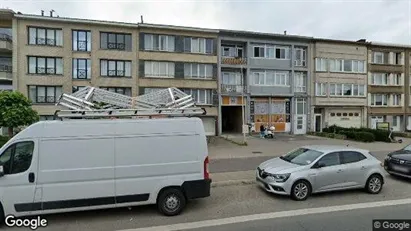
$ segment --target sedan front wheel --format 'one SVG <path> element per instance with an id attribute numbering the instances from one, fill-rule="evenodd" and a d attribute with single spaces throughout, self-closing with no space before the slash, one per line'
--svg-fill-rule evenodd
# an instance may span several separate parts
<path id="1" fill-rule="evenodd" d="M 311 192 L 311 188 L 310 184 L 307 181 L 303 180 L 302 180 L 295 182 L 291 189 L 291 195 L 292 199 L 299 201 L 301 201 L 306 200 L 309 196 Z"/>
<path id="2" fill-rule="evenodd" d="M 366 189 L 369 193 L 374 194 L 378 194 L 382 189 L 383 184 L 383 180 L 381 176 L 377 174 L 373 174 L 375 175 L 370 176 L 367 181 L 366 185 Z"/>

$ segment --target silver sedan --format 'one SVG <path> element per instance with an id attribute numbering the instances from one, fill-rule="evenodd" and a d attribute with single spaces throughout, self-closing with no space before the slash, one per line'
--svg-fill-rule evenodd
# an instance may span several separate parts
<path id="1" fill-rule="evenodd" d="M 272 193 L 291 196 L 294 200 L 304 200 L 308 198 L 310 194 L 315 193 L 358 188 L 363 188 L 371 194 L 378 194 L 382 189 L 384 182 L 384 173 L 382 163 L 366 150 L 345 146 L 313 145 L 299 148 L 279 157 L 268 160 L 259 165 L 256 171 L 256 179 L 258 184 L 267 191 Z"/>

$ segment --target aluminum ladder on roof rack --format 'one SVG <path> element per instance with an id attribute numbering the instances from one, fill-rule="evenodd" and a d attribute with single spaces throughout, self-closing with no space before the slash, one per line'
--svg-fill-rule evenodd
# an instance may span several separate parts
<path id="1" fill-rule="evenodd" d="M 99 118 L 110 117 L 108 118 L 115 117 L 113 118 L 122 117 L 128 117 L 151 116 L 165 115 L 168 116 L 182 116 L 205 115 L 207 111 L 203 108 L 194 107 L 195 108 L 163 108 L 141 109 L 110 109 L 88 110 L 57 110 L 54 115 L 55 119 L 60 118 L 60 119 L 69 118 L 76 118 L 80 119 L 85 118 Z"/>
<path id="2" fill-rule="evenodd" d="M 60 105 L 73 110 L 94 110 L 111 108 L 109 109 L 139 109 L 162 108 L 180 108 L 178 109 L 195 107 L 195 103 L 191 95 L 186 94 L 182 91 L 176 88 L 171 88 L 155 91 L 151 93 L 135 97 L 131 97 L 97 88 L 93 87 L 85 87 L 72 94 L 62 94 L 59 99 L 56 105 Z"/>

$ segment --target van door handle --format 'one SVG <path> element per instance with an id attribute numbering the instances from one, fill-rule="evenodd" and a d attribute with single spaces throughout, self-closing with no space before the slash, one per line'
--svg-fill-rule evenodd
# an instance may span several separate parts
<path id="1" fill-rule="evenodd" d="M 366 169 L 366 167 L 364 166 L 362 166 L 361 169 L 362 170 Z"/>
<path id="2" fill-rule="evenodd" d="M 30 174 L 29 172 L 28 179 L 31 184 L 32 183 L 35 181 L 35 175 L 32 171 Z"/>

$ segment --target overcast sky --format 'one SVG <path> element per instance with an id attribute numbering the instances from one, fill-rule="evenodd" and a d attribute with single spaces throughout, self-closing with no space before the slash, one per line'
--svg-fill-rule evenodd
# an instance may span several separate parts
<path id="1" fill-rule="evenodd" d="M 133 0 L 76 0 L 0 0 L 0 7 L 12 9 L 23 13 L 40 14 L 40 10 L 45 10 L 46 14 L 53 8 L 60 17 L 71 17 L 106 20 L 129 22 L 140 22 L 140 15 L 144 15 L 144 21 L 148 23 L 154 23 L 242 30 L 248 30 L 275 33 L 282 33 L 286 29 L 288 34 L 294 34 L 327 38 L 355 40 L 363 38 L 374 41 L 394 43 L 411 44 L 411 0 L 319 0 L 315 1 L 303 0 L 285 0 L 281 1 L 273 0 L 268 1 L 236 0 L 226 1 L 196 0 L 187 1 L 171 0 L 153 0 L 147 1 Z"/>

